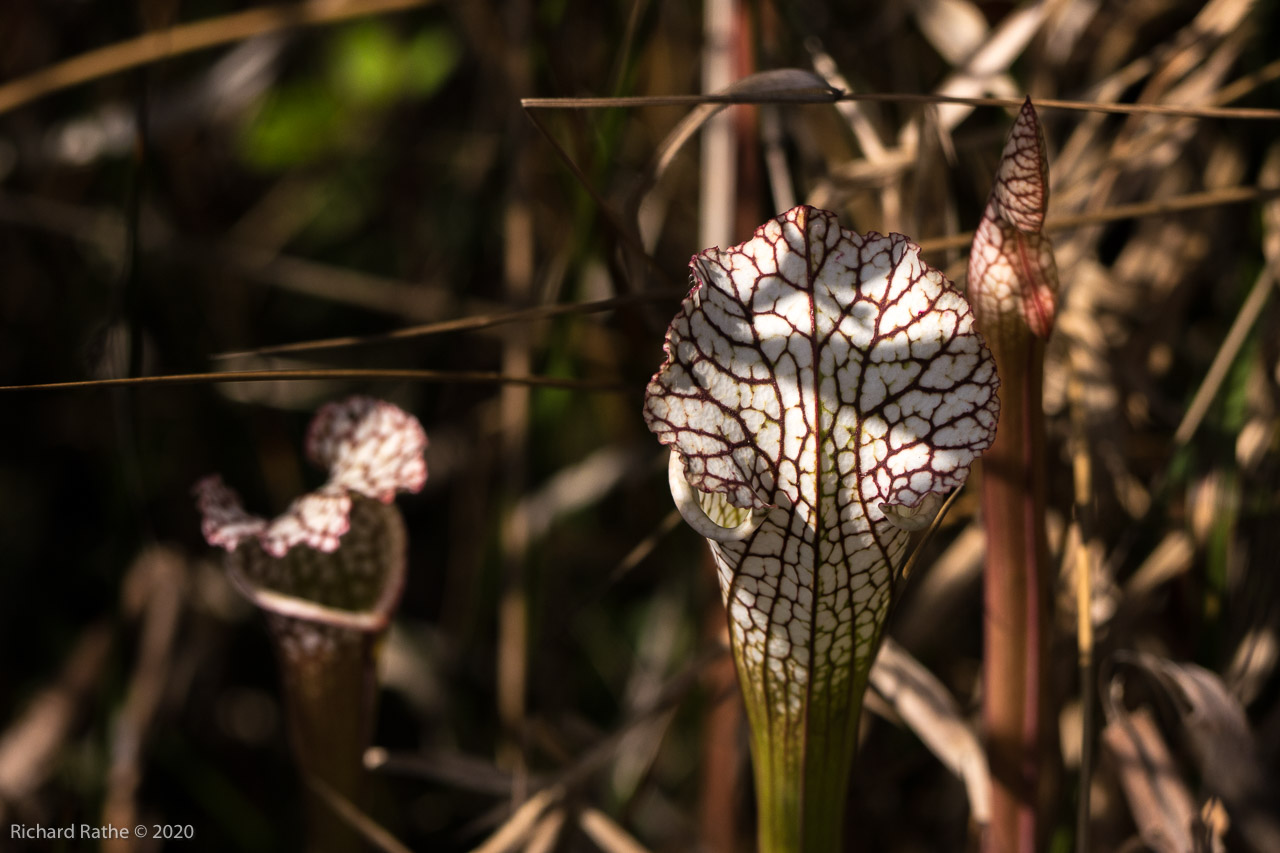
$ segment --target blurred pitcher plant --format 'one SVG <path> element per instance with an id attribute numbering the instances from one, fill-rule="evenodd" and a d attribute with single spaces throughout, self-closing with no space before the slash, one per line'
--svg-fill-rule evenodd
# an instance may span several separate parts
<path id="1" fill-rule="evenodd" d="M 304 778 L 318 795 L 311 797 L 311 849 L 331 851 L 354 849 L 358 839 L 330 809 L 334 797 L 358 802 L 363 772 L 361 758 L 371 736 L 374 717 L 376 652 L 403 590 L 406 566 L 406 538 L 402 517 L 392 501 L 399 491 L 419 492 L 427 476 L 424 453 L 428 438 L 417 420 L 392 404 L 360 396 L 323 406 L 312 421 L 306 439 L 307 457 L 330 472 L 329 480 L 320 488 L 295 500 L 282 515 L 270 521 L 246 513 L 237 495 L 214 474 L 194 486 L 207 543 L 227 550 L 225 566 L 232 583 L 266 615 L 279 661 L 286 711 L 295 759 Z"/>
<path id="2" fill-rule="evenodd" d="M 647 387 L 644 413 L 648 426 L 670 450 L 669 477 L 673 498 L 686 521 L 708 541 L 717 567 L 735 660 L 751 729 L 762 852 L 840 850 L 847 787 L 862 701 L 912 530 L 928 526 L 946 494 L 962 485 L 974 460 L 993 440 L 999 409 L 995 361 L 976 331 L 970 305 L 949 280 L 921 261 L 919 247 L 903 236 L 844 231 L 833 213 L 801 205 L 760 226 L 749 241 L 729 249 L 707 249 L 691 260 L 693 286 L 665 335 L 666 361 Z"/>

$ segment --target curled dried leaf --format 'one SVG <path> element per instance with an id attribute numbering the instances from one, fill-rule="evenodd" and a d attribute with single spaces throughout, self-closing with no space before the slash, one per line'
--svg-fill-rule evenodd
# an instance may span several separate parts
<path id="1" fill-rule="evenodd" d="M 1172 661 L 1143 652 L 1127 652 L 1116 656 L 1116 660 L 1135 666 L 1149 674 L 1163 689 L 1177 713 L 1184 741 L 1205 787 L 1222 798 L 1244 837 L 1258 850 L 1280 849 L 1280 820 L 1276 819 L 1276 800 L 1271 771 L 1259 760 L 1260 749 L 1250 728 L 1244 708 L 1216 673 L 1194 664 Z M 1115 717 L 1114 702 L 1111 712 Z"/>
<path id="2" fill-rule="evenodd" d="M 957 702 L 944 685 L 927 668 L 891 639 L 886 639 L 871 671 L 870 684 L 942 762 L 965 783 L 972 817 L 975 822 L 985 824 L 990 818 L 991 781 L 985 753 L 974 730 L 964 718 Z"/>
<path id="3" fill-rule="evenodd" d="M 1194 801 L 1150 711 L 1141 708 L 1113 716 L 1101 734 L 1101 742 L 1117 774 L 1142 841 L 1151 849 L 1163 853 L 1183 853 L 1195 850 L 1196 816 Z"/>

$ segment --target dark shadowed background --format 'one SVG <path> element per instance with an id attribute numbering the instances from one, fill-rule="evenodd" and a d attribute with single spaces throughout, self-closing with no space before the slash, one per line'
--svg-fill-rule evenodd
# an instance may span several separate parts
<path id="1" fill-rule="evenodd" d="M 319 404 L 357 391 L 389 399 L 418 416 L 430 436 L 426 489 L 398 501 L 410 531 L 408 587 L 386 647 L 369 815 L 415 851 L 474 850 L 533 792 L 566 782 L 537 831 L 564 850 L 752 850 L 749 760 L 714 578 L 702 542 L 671 514 L 663 452 L 642 424 L 641 398 L 698 249 L 744 241 L 763 220 L 800 201 L 836 210 L 846 228 L 908 233 L 958 282 L 1013 111 L 903 102 L 734 108 L 717 150 L 692 138 L 637 208 L 653 163 L 689 106 L 537 111 L 538 122 L 582 173 L 577 177 L 518 104 L 521 97 L 698 94 L 706 63 L 735 78 L 776 67 L 806 69 L 851 92 L 974 95 L 1275 108 L 1277 3 L 1024 3 L 921 0 L 912 3 L 426 2 L 283 30 L 269 14 L 243 32 L 218 27 L 259 4 L 221 0 L 107 2 L 8 0 L 0 11 L 0 385 L 272 367 L 412 368 L 592 381 L 591 388 L 533 388 L 457 376 L 439 381 L 341 380 L 0 392 L 0 850 L 22 849 L 7 826 L 100 823 L 112 803 L 146 823 L 190 825 L 196 836 L 167 850 L 301 850 L 302 796 L 283 728 L 274 661 L 262 618 L 236 595 L 201 536 L 189 488 L 202 475 L 220 471 L 253 511 L 270 515 L 324 478 L 302 459 L 303 430 Z M 1094 594 L 1101 690 L 1121 705 L 1153 707 L 1196 809 L 1213 816 L 1214 751 L 1201 758 L 1176 705 L 1111 654 L 1134 649 L 1216 671 L 1249 714 L 1253 759 L 1273 769 L 1280 749 L 1276 570 L 1280 567 L 1280 301 L 1265 268 L 1280 265 L 1278 120 L 1272 118 L 1124 116 L 1042 106 L 1053 181 L 1049 219 L 1065 291 L 1047 369 L 1052 554 L 1063 567 L 1056 654 L 1066 772 L 1053 850 L 1071 849 L 1080 737 L 1068 376 L 1081 377 L 1078 409 L 1095 471 Z M 961 850 L 974 843 L 965 788 L 909 729 L 868 713 L 848 806 L 849 850 Z M 889 632 L 943 681 L 970 720 L 979 706 L 981 543 L 970 484 L 903 590 Z M 612 297 L 636 297 L 614 309 L 316 350 L 225 358 L 243 350 Z M 1093 850 L 1142 849 L 1115 761 L 1096 762 L 1090 829 Z M 218 44 L 145 63 L 141 34 L 206 22 Z M 120 60 L 42 89 L 41 69 L 114 44 Z M 1150 201 L 1140 215 L 1052 224 Z M 1236 821 L 1223 830 L 1230 849 L 1249 849 Z M 360 2 L 301 4 L 320 17 Z M 1270 785 L 1258 801 L 1240 809 L 1276 813 Z M 727 39 L 705 37 L 708 21 L 723 20 Z"/>

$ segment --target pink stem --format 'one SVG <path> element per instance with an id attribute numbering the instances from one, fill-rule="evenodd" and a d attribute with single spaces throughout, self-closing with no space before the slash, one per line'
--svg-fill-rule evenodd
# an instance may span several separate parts
<path id="1" fill-rule="evenodd" d="M 1015 346 L 992 346 L 1002 378 L 1003 401 L 995 442 L 983 458 L 983 513 L 989 540 L 985 588 L 985 650 L 984 713 L 993 781 L 992 819 L 983 844 L 986 853 L 1031 853 L 1042 848 L 1040 813 L 1046 800 L 1045 760 L 1051 755 L 1052 728 L 1047 719 L 1047 636 L 1051 601 L 1045 528 L 1045 471 L 1042 396 L 1043 340 L 1027 335 Z"/>

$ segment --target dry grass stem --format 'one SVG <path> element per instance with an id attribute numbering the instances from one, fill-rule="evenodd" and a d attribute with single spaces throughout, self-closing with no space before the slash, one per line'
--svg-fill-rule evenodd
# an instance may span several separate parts
<path id="1" fill-rule="evenodd" d="M 135 38 L 86 53 L 25 77 L 0 85 L 0 114 L 8 112 L 49 94 L 107 76 L 181 55 L 286 29 L 335 23 L 353 18 L 389 13 L 426 5 L 433 0 L 366 0 L 338 3 L 311 0 L 302 3 L 261 8 L 150 32 Z"/>

